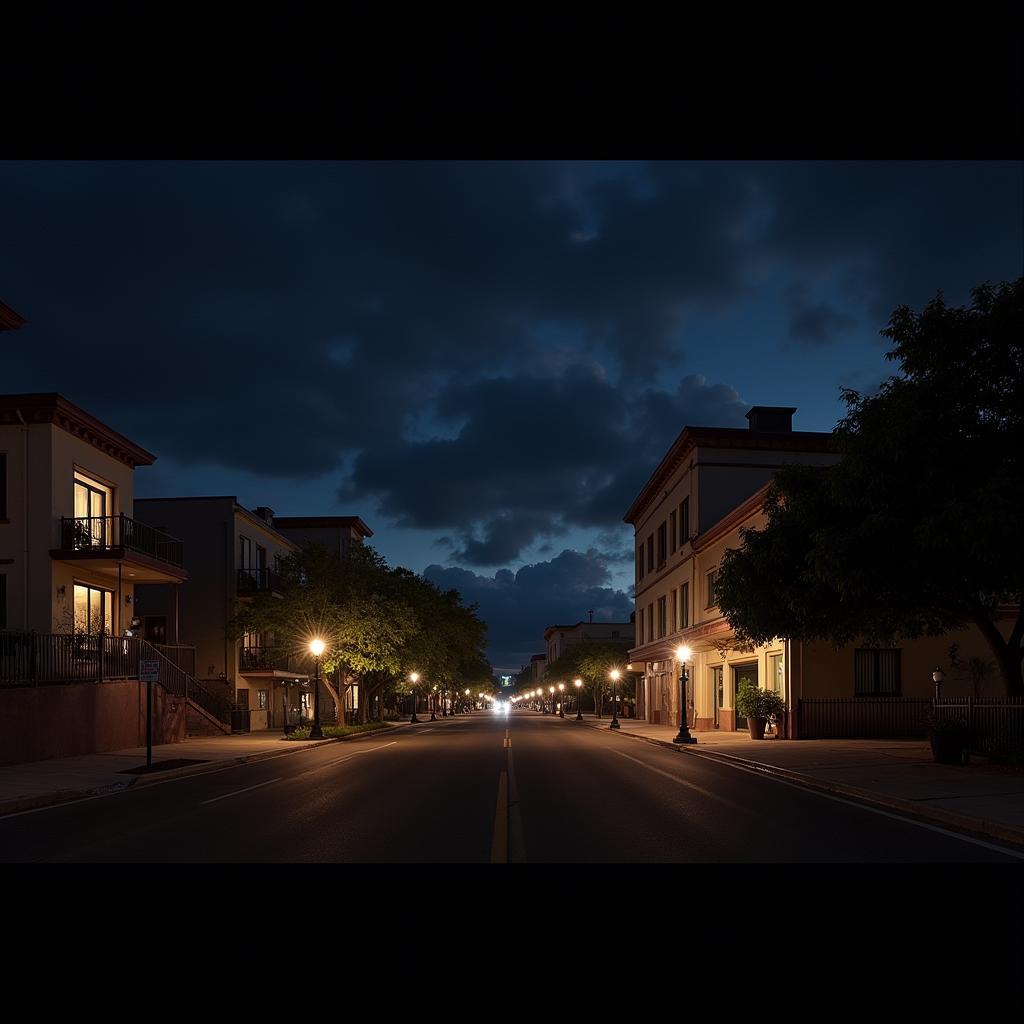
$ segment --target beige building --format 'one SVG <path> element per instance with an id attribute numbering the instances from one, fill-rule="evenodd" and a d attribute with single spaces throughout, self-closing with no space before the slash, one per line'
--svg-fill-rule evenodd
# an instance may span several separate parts
<path id="1" fill-rule="evenodd" d="M 588 642 L 615 642 L 628 643 L 631 647 L 634 642 L 634 627 L 632 622 L 618 623 L 613 622 L 599 623 L 581 621 L 573 625 L 552 625 L 545 630 L 544 635 L 546 646 L 546 663 L 551 664 L 561 656 L 569 647 Z"/>
<path id="2" fill-rule="evenodd" d="M 762 651 L 742 652 L 728 647 L 727 627 L 714 601 L 714 576 L 723 551 L 730 543 L 737 544 L 738 529 L 761 504 L 761 493 L 777 469 L 789 464 L 832 465 L 838 458 L 829 451 L 830 433 L 792 431 L 793 407 L 755 407 L 747 414 L 749 429 L 685 427 L 623 518 L 635 528 L 636 572 L 635 646 L 630 652 L 631 668 L 644 674 L 637 687 L 637 714 L 658 725 L 680 721 L 680 671 L 675 649 L 686 643 L 694 652 L 694 660 L 688 667 L 690 683 L 686 700 L 689 724 L 697 729 L 746 727 L 735 714 L 735 696 L 744 680 L 784 688 L 786 653 L 782 640 Z"/>
<path id="3" fill-rule="evenodd" d="M 145 583 L 169 584 L 172 594 L 187 580 L 181 539 L 135 517 L 134 469 L 154 463 L 156 457 L 57 393 L 0 396 L 0 628 L 40 633 L 121 636 L 132 627 L 136 586 Z"/>
<path id="4" fill-rule="evenodd" d="M 547 661 L 545 654 L 536 654 L 531 657 L 530 665 L 532 675 L 531 675 L 533 686 L 539 686 L 543 681 L 546 673 Z"/>
<path id="5" fill-rule="evenodd" d="M 219 686 L 237 709 L 246 712 L 251 730 L 278 728 L 312 714 L 310 677 L 304 653 L 285 649 L 269 635 L 247 634 L 239 640 L 229 636 L 229 625 L 238 603 L 257 593 L 273 593 L 279 581 L 277 570 L 280 561 L 300 547 L 278 530 L 270 508 L 244 509 L 234 496 L 139 499 L 137 506 L 149 520 L 181 536 L 186 546 L 189 581 L 180 588 L 180 632 L 196 650 L 196 675 L 209 686 Z M 141 587 L 137 605 L 145 637 L 155 642 L 166 632 L 173 612 L 173 596 L 163 587 Z M 333 703 L 326 701 L 333 714 Z"/>

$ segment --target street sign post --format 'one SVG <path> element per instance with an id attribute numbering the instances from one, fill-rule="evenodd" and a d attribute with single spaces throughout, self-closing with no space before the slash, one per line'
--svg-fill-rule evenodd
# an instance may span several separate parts
<path id="1" fill-rule="evenodd" d="M 145 659 L 139 661 L 139 681 L 146 683 L 146 734 L 147 756 L 147 768 L 152 766 L 152 684 L 159 681 L 159 660 L 151 660 Z"/>

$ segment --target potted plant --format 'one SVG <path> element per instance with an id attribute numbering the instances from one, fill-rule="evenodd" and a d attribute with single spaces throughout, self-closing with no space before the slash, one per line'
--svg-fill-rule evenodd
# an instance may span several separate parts
<path id="1" fill-rule="evenodd" d="M 934 761 L 943 764 L 957 764 L 966 763 L 968 756 L 968 731 L 966 722 L 962 718 L 950 717 L 938 717 L 933 714 L 927 719 L 928 736 Z"/>
<path id="2" fill-rule="evenodd" d="M 754 739 L 763 739 L 768 720 L 778 716 L 785 706 L 781 698 L 776 692 L 743 682 L 736 699 L 736 711 L 747 719 L 750 736 Z"/>

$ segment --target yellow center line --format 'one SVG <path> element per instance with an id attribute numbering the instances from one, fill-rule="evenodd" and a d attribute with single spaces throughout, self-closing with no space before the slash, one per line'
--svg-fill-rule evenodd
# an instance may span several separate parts
<path id="1" fill-rule="evenodd" d="M 490 863 L 507 863 L 508 841 L 508 779 L 507 772 L 500 773 L 491 851 Z"/>

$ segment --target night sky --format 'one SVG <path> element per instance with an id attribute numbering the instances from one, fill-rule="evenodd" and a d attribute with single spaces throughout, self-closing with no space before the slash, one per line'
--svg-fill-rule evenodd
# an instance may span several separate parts
<path id="1" fill-rule="evenodd" d="M 1022 275 L 1022 164 L 1009 162 L 683 163 L 258 163 L 0 163 L 0 298 L 30 322 L 1 340 L 0 392 L 57 391 L 159 456 L 136 474 L 137 496 L 235 494 L 244 506 L 269 505 L 280 515 L 360 515 L 376 533 L 371 542 L 387 557 L 480 604 L 495 668 L 514 671 L 543 648 L 542 629 L 554 622 L 627 618 L 631 610 L 632 532 L 621 516 L 683 425 L 740 426 L 753 404 L 797 406 L 794 429 L 828 431 L 842 414 L 839 387 L 873 390 L 892 370 L 880 332 L 900 303 L 919 308 L 941 290 L 951 303 L 966 303 L 973 285 Z"/>

